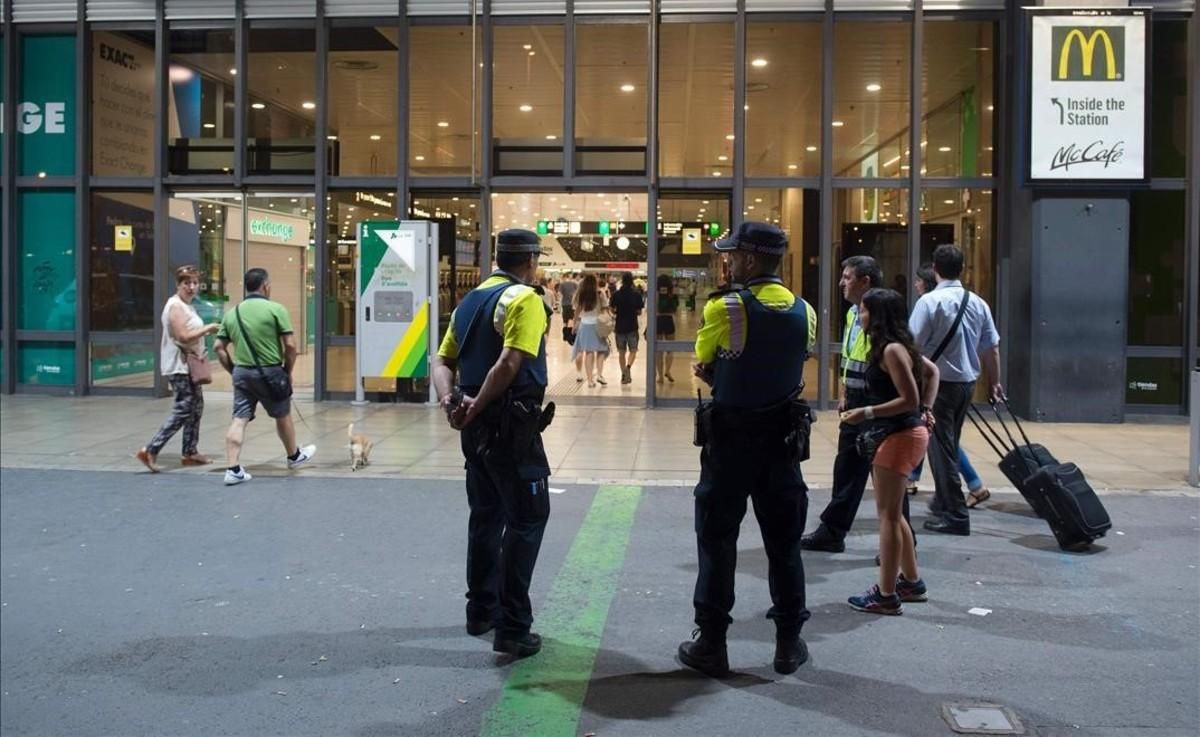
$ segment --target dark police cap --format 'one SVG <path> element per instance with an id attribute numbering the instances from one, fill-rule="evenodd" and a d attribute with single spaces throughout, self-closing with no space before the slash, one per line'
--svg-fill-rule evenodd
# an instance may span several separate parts
<path id="1" fill-rule="evenodd" d="M 786 252 L 788 244 L 787 235 L 779 228 L 771 224 L 760 222 L 743 222 L 727 237 L 716 242 L 714 247 L 719 251 L 728 251 L 741 250 L 768 255 L 780 256 Z"/>
<path id="2" fill-rule="evenodd" d="M 497 252 L 518 253 L 542 253 L 539 235 L 529 230 L 521 229 L 507 229 L 499 233 L 497 237 Z"/>

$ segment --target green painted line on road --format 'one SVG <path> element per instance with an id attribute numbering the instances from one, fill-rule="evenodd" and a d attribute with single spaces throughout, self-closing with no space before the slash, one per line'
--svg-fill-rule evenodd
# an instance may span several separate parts
<path id="1" fill-rule="evenodd" d="M 482 720 L 481 737 L 574 737 L 625 555 L 642 490 L 636 486 L 604 486 L 599 489 L 540 613 L 535 612 L 535 630 L 543 636 L 543 648 L 539 654 L 516 663 L 506 681 L 499 699 Z"/>

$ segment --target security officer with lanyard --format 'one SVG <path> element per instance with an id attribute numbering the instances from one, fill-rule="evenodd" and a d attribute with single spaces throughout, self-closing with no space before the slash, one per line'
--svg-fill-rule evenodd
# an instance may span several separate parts
<path id="1" fill-rule="evenodd" d="M 710 295 L 696 340 L 694 374 L 712 386 L 712 401 L 697 409 L 697 444 L 702 446 L 700 479 L 694 493 L 699 566 L 694 602 L 698 639 L 682 643 L 677 651 L 681 663 L 714 678 L 729 674 L 726 639 L 733 604 L 737 540 L 749 495 L 752 499 L 768 558 L 772 606 L 767 615 L 776 625 L 775 671 L 785 674 L 794 672 L 809 656 L 799 632 L 810 615 L 805 604 L 805 582 L 800 543 L 807 512 L 807 490 L 799 464 L 807 458 L 811 412 L 799 397 L 803 387 L 803 367 L 816 341 L 816 311 L 786 288 L 777 273 L 788 243 L 786 233 L 770 224 L 748 221 L 714 246 L 728 258 L 734 287 Z"/>
<path id="2" fill-rule="evenodd" d="M 466 630 L 475 637 L 496 629 L 492 650 L 521 658 L 538 653 L 542 638 L 530 630 L 532 620 L 529 587 L 550 510 L 547 481 L 550 471 L 540 434 L 553 418 L 553 403 L 541 408 L 548 379 L 545 347 L 546 315 L 543 302 L 532 286 L 542 251 L 538 236 L 529 230 L 511 229 L 498 234 L 496 271 L 465 297 L 454 312 L 434 363 L 433 381 L 450 424 L 461 431 L 461 444 L 466 463 L 466 487 L 470 513 L 468 529 Z M 453 385 L 457 372 L 459 387 Z"/>

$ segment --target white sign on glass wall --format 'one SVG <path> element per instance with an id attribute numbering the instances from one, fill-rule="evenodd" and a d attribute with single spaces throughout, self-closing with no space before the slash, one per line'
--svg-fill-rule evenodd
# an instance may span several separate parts
<path id="1" fill-rule="evenodd" d="M 1147 12 L 1127 9 L 1101 9 L 1032 15 L 1031 47 L 1030 178 L 1036 180 L 1139 180 L 1145 178 L 1146 114 L 1146 48 Z"/>

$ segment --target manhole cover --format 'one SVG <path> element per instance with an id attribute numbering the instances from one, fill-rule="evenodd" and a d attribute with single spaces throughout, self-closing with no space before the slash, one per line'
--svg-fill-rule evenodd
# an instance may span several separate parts
<path id="1" fill-rule="evenodd" d="M 979 703 L 981 704 L 945 704 L 942 708 L 942 716 L 954 732 L 961 734 L 994 735 L 1025 735 L 1024 728 L 1010 708 L 994 704 Z"/>

